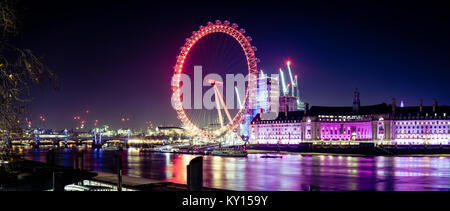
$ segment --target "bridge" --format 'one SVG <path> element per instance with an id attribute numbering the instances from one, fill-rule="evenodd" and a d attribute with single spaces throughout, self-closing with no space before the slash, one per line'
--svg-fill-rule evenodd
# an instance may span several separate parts
<path id="1" fill-rule="evenodd" d="M 128 146 L 128 141 L 130 137 L 130 129 L 126 137 L 102 137 L 102 130 L 98 129 L 92 131 L 92 136 L 82 137 L 69 137 L 69 130 L 65 129 L 63 134 L 51 135 L 39 134 L 38 130 L 34 130 L 34 137 L 24 138 L 10 138 L 6 137 L 6 145 L 12 145 L 14 141 L 15 143 L 20 142 L 22 145 L 24 141 L 28 141 L 28 143 L 33 140 L 33 146 L 37 147 L 42 144 L 58 145 L 59 146 L 61 141 L 64 143 L 64 147 L 68 147 L 69 142 L 74 143 L 78 145 L 85 143 L 92 143 L 92 148 L 100 148 L 106 143 L 113 140 L 123 141 L 125 145 Z"/>
<path id="2" fill-rule="evenodd" d="M 86 137 L 73 137 L 65 136 L 47 137 L 43 137 L 35 136 L 37 137 L 21 138 L 9 138 L 5 140 L 8 145 L 14 145 L 27 143 L 32 142 L 32 146 L 47 145 L 61 145 L 61 141 L 66 148 L 70 144 L 82 145 L 83 144 L 90 144 L 94 147 L 100 148 L 105 144 L 112 141 L 118 141 L 128 146 L 129 137 L 104 137 L 100 136 Z"/>

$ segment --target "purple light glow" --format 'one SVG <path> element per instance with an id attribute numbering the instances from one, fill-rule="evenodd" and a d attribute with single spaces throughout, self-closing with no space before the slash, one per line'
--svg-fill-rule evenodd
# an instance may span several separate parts
<path id="1" fill-rule="evenodd" d="M 320 136 L 322 140 L 372 140 L 371 127 L 371 122 L 335 122 L 337 123 L 324 122 L 320 123 L 321 132 L 321 136 Z"/>

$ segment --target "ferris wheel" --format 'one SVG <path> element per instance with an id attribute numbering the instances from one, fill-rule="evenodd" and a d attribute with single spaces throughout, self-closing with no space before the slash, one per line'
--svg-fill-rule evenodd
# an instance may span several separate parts
<path id="1" fill-rule="evenodd" d="M 192 34 L 186 41 L 177 57 L 176 65 L 174 67 L 174 74 L 172 80 L 173 102 L 178 118 L 186 130 L 191 136 L 209 139 L 213 139 L 235 130 L 243 120 L 251 107 L 255 95 L 256 79 L 258 71 L 257 66 L 259 59 L 255 57 L 256 47 L 251 45 L 251 37 L 245 35 L 245 29 L 238 29 L 238 25 L 234 23 L 232 24 L 228 21 L 221 22 L 219 19 L 214 22 L 216 23 L 208 22 L 206 26 L 200 26 L 199 30 L 193 32 Z M 242 102 L 240 107 L 236 113 L 232 115 L 228 110 L 227 106 L 222 96 L 219 91 L 219 87 L 224 85 L 222 82 L 211 79 L 206 80 L 213 86 L 218 119 L 221 125 L 213 129 L 205 129 L 196 124 L 186 112 L 182 105 L 182 94 L 180 89 L 181 83 L 181 76 L 186 59 L 194 46 L 199 45 L 201 40 L 211 34 L 222 34 L 233 39 L 235 43 L 238 43 L 245 57 L 245 61 L 246 71 L 248 75 L 248 80 Z M 222 110 L 226 114 L 222 115 Z"/>

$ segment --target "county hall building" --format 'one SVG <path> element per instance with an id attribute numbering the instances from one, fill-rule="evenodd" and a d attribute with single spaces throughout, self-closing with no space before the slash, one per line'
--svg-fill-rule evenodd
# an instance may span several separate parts
<path id="1" fill-rule="evenodd" d="M 448 115 L 450 111 L 450 106 L 438 106 L 437 101 L 434 100 L 432 106 L 423 106 L 422 99 L 418 106 L 410 106 L 406 107 L 402 105 L 398 107 L 394 98 L 389 106 L 385 103 L 376 105 L 366 106 L 360 106 L 359 92 L 355 90 L 355 95 L 353 101 L 353 106 L 345 107 L 336 107 L 314 106 L 310 107 L 305 103 L 305 111 L 288 111 L 291 109 L 285 109 L 274 118 L 274 114 L 262 113 L 256 115 L 249 125 L 249 144 L 298 144 L 303 142 L 324 141 L 356 141 L 360 142 L 381 141 L 391 144 L 428 144 L 445 145 L 450 144 L 450 119 Z"/>

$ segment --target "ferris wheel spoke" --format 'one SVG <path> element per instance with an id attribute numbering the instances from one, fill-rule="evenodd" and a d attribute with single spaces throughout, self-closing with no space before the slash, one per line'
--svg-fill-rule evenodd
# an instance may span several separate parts
<path id="1" fill-rule="evenodd" d="M 214 87 L 216 94 L 220 100 L 223 106 L 225 112 L 231 124 L 233 122 L 230 114 L 223 99 L 223 98 L 218 89 L 215 85 Z"/>
<path id="2" fill-rule="evenodd" d="M 215 85 L 213 86 L 214 88 L 215 95 L 216 107 L 218 112 L 219 120 L 222 128 L 224 126 L 223 119 L 220 108 L 219 99 L 218 101 L 219 96 L 217 94 L 217 89 Z"/>

